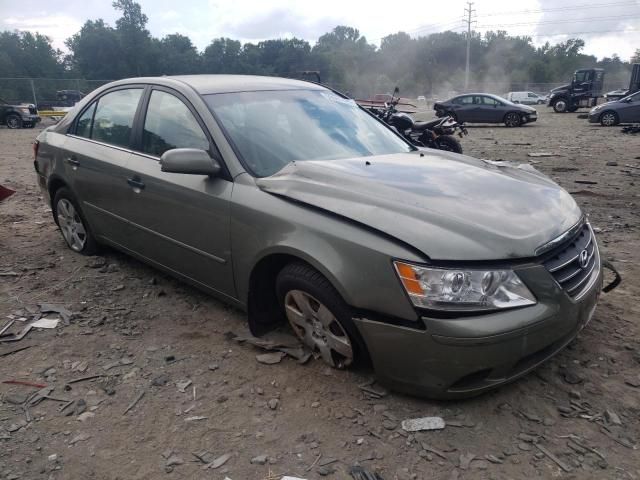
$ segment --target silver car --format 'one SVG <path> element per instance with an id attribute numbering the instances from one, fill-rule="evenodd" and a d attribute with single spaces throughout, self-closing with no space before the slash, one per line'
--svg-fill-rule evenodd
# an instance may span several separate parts
<path id="1" fill-rule="evenodd" d="M 212 75 L 130 79 L 107 84 L 83 99 L 62 121 L 37 136 L 35 165 L 40 185 L 52 205 L 53 217 L 69 247 L 80 254 L 92 254 L 103 244 L 119 249 L 247 311 L 250 328 L 256 336 L 286 321 L 304 344 L 326 363 L 337 368 L 371 362 L 381 382 L 396 389 L 440 398 L 473 395 L 518 378 L 561 350 L 590 321 L 601 289 L 601 263 L 593 231 L 570 194 L 534 169 L 489 162 L 451 153 L 415 148 L 351 100 L 315 83 L 265 77 Z"/>

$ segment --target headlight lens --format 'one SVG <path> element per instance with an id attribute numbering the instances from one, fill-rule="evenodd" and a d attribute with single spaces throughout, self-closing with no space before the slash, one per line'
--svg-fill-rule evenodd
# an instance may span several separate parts
<path id="1" fill-rule="evenodd" d="M 19 108 L 19 110 L 23 113 L 24 113 L 28 114 L 29 112 L 29 108 Z"/>
<path id="2" fill-rule="evenodd" d="M 414 306 L 438 310 L 469 311 L 481 311 L 516 307 L 536 304 L 536 300 L 534 296 L 515 273 L 511 270 L 446 269 L 425 267 L 396 261 L 394 265 L 402 283 Z"/>

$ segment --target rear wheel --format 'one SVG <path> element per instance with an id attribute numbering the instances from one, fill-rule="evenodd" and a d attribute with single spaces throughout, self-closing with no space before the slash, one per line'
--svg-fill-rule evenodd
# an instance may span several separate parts
<path id="1" fill-rule="evenodd" d="M 554 111 L 557 113 L 563 113 L 567 112 L 568 108 L 568 105 L 566 100 L 562 99 L 559 99 L 554 102 L 553 107 Z"/>
<path id="2" fill-rule="evenodd" d="M 521 115 L 515 112 L 511 112 L 506 114 L 504 120 L 505 126 L 510 127 L 518 127 L 522 124 L 522 120 Z"/>
<path id="3" fill-rule="evenodd" d="M 444 135 L 437 137 L 434 141 L 438 149 L 451 152 L 462 154 L 463 152 L 462 147 L 459 141 L 454 137 L 450 135 Z"/>
<path id="4" fill-rule="evenodd" d="M 8 114 L 5 121 L 8 128 L 11 129 L 18 129 L 22 128 L 23 124 L 22 120 L 20 116 L 16 114 Z"/>
<path id="5" fill-rule="evenodd" d="M 53 214 L 61 233 L 69 248 L 79 253 L 86 255 L 93 255 L 97 250 L 97 243 L 91 232 L 87 222 L 78 205 L 76 198 L 69 189 L 62 187 L 55 193 L 53 204 Z"/>
<path id="6" fill-rule="evenodd" d="M 276 290 L 280 303 L 293 330 L 300 340 L 326 363 L 335 368 L 344 368 L 362 361 L 366 354 L 363 342 L 353 322 L 350 309 L 327 279 L 311 267 L 303 263 L 292 263 L 283 268 L 276 279 Z"/>
<path id="7" fill-rule="evenodd" d="M 600 122 L 602 126 L 614 126 L 618 124 L 619 122 L 619 118 L 616 112 L 612 111 L 606 111 L 602 113 L 600 118 Z"/>

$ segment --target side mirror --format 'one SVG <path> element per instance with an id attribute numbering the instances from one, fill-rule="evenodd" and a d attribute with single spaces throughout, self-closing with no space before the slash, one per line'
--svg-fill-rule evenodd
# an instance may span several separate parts
<path id="1" fill-rule="evenodd" d="M 206 151 L 200 149 L 184 148 L 178 148 L 166 151 L 161 157 L 160 160 L 161 171 L 171 173 L 193 174 L 202 175 L 216 176 L 222 168 L 216 159 L 210 157 Z"/>

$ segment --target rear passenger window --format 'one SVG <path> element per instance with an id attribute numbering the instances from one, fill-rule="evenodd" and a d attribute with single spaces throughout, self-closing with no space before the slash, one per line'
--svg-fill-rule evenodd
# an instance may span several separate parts
<path id="1" fill-rule="evenodd" d="M 151 95 L 145 120 L 143 134 L 143 151 L 148 154 L 160 157 L 165 151 L 177 148 L 191 148 L 209 150 L 210 146 L 207 138 L 194 116 L 186 105 L 179 99 L 173 95 L 159 90 L 154 90 Z"/>
<path id="2" fill-rule="evenodd" d="M 109 93 L 99 98 L 96 109 L 90 138 L 117 146 L 129 147 L 134 117 L 143 90 L 139 88 L 119 90 Z"/>
<path id="3" fill-rule="evenodd" d="M 83 137 L 90 139 L 93 116 L 97 102 L 94 102 L 81 116 L 77 122 L 75 135 Z"/>

